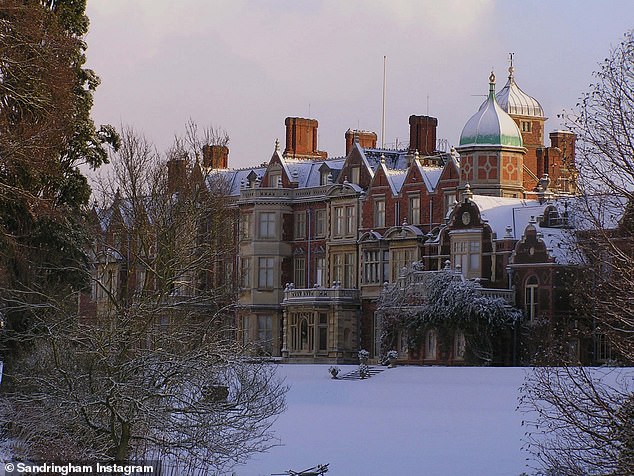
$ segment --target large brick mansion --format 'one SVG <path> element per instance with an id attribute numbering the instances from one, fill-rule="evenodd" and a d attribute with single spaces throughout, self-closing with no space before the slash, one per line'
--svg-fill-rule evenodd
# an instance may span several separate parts
<path id="1" fill-rule="evenodd" d="M 228 148 L 210 145 L 203 152 L 203 161 L 191 172 L 198 177 L 219 176 L 227 182 L 235 209 L 235 258 L 226 268 L 237 289 L 236 321 L 237 339 L 256 344 L 262 353 L 291 361 L 316 362 L 356 362 L 359 349 L 367 349 L 377 359 L 387 350 L 380 347 L 381 322 L 376 313 L 377 300 L 387 285 L 412 274 L 444 270 L 478 282 L 484 294 L 500 297 L 524 312 L 526 322 L 569 322 L 573 321 L 565 280 L 566 270 L 575 265 L 574 257 L 567 251 L 564 233 L 568 226 L 569 209 L 576 196 L 575 136 L 567 131 L 552 131 L 545 146 L 545 114 L 538 101 L 519 89 L 511 66 L 506 84 L 497 92 L 495 75 L 491 74 L 487 99 L 466 123 L 455 148 L 439 150 L 436 134 L 437 118 L 415 115 L 409 117 L 410 134 L 408 147 L 398 150 L 378 148 L 376 133 L 351 129 L 345 132 L 346 156 L 331 158 L 317 146 L 317 120 L 287 117 L 284 149 L 277 141 L 271 158 L 261 166 L 236 170 L 228 169 Z M 408 349 L 405 339 L 396 343 L 401 359 L 425 363 L 463 364 L 462 339 L 456 334 L 455 342 L 439 342 L 432 330 L 421 349 Z M 578 360 L 597 361 L 610 357 L 600 342 L 586 342 L 568 333 L 565 344 Z M 517 337 L 497 364 L 517 363 Z M 179 168 L 172 165 L 169 171 L 176 177 Z"/>

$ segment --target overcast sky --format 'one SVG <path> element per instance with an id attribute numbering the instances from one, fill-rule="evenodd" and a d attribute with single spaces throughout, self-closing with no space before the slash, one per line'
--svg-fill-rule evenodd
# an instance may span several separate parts
<path id="1" fill-rule="evenodd" d="M 515 78 L 522 89 L 540 101 L 548 117 L 546 132 L 562 127 L 556 114 L 573 107 L 592 81 L 592 72 L 627 30 L 634 27 L 634 0 L 520 0 L 310 0 L 169 0 L 88 0 L 87 13 L 91 22 L 87 49 L 88 64 L 103 80 L 96 93 L 93 114 L 96 124 L 133 125 L 164 151 L 177 133 L 181 134 L 189 117 L 202 126 L 222 127 L 230 134 L 230 167 L 248 167 L 269 160 L 277 137 L 284 147 L 284 120 L 286 116 L 312 117 L 319 121 L 319 149 L 327 151 L 330 157 L 344 155 L 344 132 L 351 127 L 381 132 L 383 57 L 387 57 L 386 143 L 409 140 L 408 116 L 426 114 L 439 118 L 438 135 L 452 145 L 457 144 L 463 126 L 485 98 L 491 68 L 497 73 L 498 90 L 506 83 L 509 51 L 514 53 Z"/>

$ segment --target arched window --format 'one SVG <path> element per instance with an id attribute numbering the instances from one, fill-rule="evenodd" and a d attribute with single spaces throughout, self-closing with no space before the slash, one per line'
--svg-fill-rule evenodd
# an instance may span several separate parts
<path id="1" fill-rule="evenodd" d="M 430 330 L 426 333 L 425 340 L 425 360 L 436 360 L 437 356 L 437 332 L 434 330 Z"/>
<path id="2" fill-rule="evenodd" d="M 533 275 L 527 278 L 525 286 L 525 309 L 527 317 L 532 321 L 537 319 L 538 315 L 538 291 L 539 283 L 537 277 Z"/>
<path id="3" fill-rule="evenodd" d="M 466 350 L 466 339 L 463 331 L 459 330 L 455 332 L 454 341 L 454 358 L 457 360 L 463 360 L 465 356 Z"/>

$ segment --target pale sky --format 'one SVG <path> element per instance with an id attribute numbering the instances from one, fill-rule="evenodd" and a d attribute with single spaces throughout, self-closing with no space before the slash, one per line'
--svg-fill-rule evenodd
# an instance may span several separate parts
<path id="1" fill-rule="evenodd" d="M 441 0 L 259 0 L 88 0 L 87 12 L 91 23 L 87 41 L 88 64 L 103 80 L 96 93 L 93 115 L 96 124 L 129 125 L 142 132 L 164 151 L 175 134 L 182 134 L 189 117 L 201 126 L 223 127 L 230 135 L 229 166 L 237 168 L 257 165 L 270 159 L 276 137 L 284 148 L 284 119 L 288 116 L 310 117 L 319 120 L 319 148 L 333 157 L 345 154 L 345 130 L 353 127 L 381 133 L 383 57 L 387 56 L 386 144 L 408 140 L 410 114 L 438 117 L 438 137 L 457 145 L 462 128 L 488 93 L 488 78 L 492 67 L 497 77 L 497 90 L 503 86 L 508 75 L 508 54 L 513 51 L 516 81 L 524 91 L 539 100 L 548 117 L 546 133 L 561 127 L 557 114 L 573 107 L 592 81 L 591 74 L 628 29 L 634 28 L 634 0 Z"/>

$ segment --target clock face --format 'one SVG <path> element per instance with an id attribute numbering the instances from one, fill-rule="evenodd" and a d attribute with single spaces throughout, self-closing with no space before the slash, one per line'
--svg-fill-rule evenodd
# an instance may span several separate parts
<path id="1" fill-rule="evenodd" d="M 470 213 L 468 212 L 464 212 L 462 215 L 462 222 L 464 225 L 468 225 L 470 223 L 471 219 Z"/>

